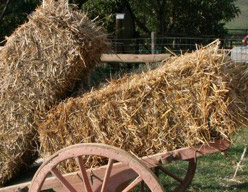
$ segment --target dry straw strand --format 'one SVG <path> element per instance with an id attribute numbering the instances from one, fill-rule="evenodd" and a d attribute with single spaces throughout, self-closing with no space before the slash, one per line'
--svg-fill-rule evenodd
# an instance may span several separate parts
<path id="1" fill-rule="evenodd" d="M 77 81 L 86 77 L 100 60 L 101 53 L 108 49 L 108 44 L 106 35 L 102 31 L 102 29 L 91 22 L 84 13 L 78 12 L 73 5 L 68 6 L 68 1 L 65 0 L 61 1 L 46 1 L 29 16 L 29 21 L 21 26 L 8 38 L 5 46 L 1 49 L 0 58 L 0 84 L 1 82 L 0 102 L 0 186 L 17 174 L 21 167 L 30 162 L 34 153 L 37 140 L 37 126 L 49 108 L 57 103 L 66 96 L 68 91 L 72 89 Z"/>
<path id="2" fill-rule="evenodd" d="M 179 57 L 174 57 L 158 68 L 145 73 L 124 78 L 114 81 L 110 81 L 109 84 L 102 88 L 83 95 L 78 98 L 71 98 L 61 103 L 50 111 L 44 122 L 39 126 L 39 130 L 41 146 L 41 153 L 44 158 L 65 147 L 78 143 L 103 143 L 115 146 L 131 152 L 139 156 L 143 156 L 184 147 L 205 143 L 213 142 L 214 140 L 223 138 L 229 139 L 230 134 L 234 132 L 242 125 L 247 125 L 247 101 L 246 87 L 248 76 L 243 72 L 248 70 L 246 65 L 233 63 L 223 50 L 218 50 L 219 40 L 192 53 L 188 53 Z M 74 171 L 73 164 L 68 163 L 63 169 L 70 171 Z M 99 160 L 95 160 L 96 165 Z"/>

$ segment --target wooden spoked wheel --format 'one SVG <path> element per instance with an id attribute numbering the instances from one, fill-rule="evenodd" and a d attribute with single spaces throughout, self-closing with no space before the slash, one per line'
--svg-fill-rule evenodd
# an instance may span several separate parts
<path id="1" fill-rule="evenodd" d="M 187 189 L 191 182 L 194 176 L 196 168 L 197 163 L 196 159 L 192 159 L 188 160 L 188 167 L 186 172 L 183 178 L 180 177 L 166 169 L 165 167 L 161 166 L 156 167 L 156 171 L 160 170 L 163 173 L 174 179 L 174 180 L 178 182 L 178 186 L 172 191 L 175 192 L 183 192 Z"/>
<path id="2" fill-rule="evenodd" d="M 160 192 L 164 191 L 157 178 L 153 172 L 141 161 L 137 158 L 129 153 L 125 151 L 115 147 L 103 144 L 91 144 L 79 144 L 71 146 L 61 150 L 56 153 L 45 162 L 41 166 L 37 171 L 33 179 L 29 189 L 30 192 L 38 192 L 43 190 L 43 185 L 45 185 L 47 179 L 46 179 L 49 174 L 52 174 L 61 185 L 64 189 L 58 191 L 70 191 L 68 192 L 84 191 L 88 192 L 99 191 L 103 192 L 105 191 L 109 192 L 114 191 L 111 187 L 111 185 L 116 185 L 116 182 L 122 182 L 122 178 L 116 179 L 113 175 L 115 168 L 116 163 L 122 164 L 130 170 L 136 174 L 136 176 L 131 183 L 125 184 L 121 191 L 130 191 L 134 188 L 141 183 L 145 183 L 148 188 L 153 192 Z M 105 167 L 103 177 L 98 179 L 101 180 L 101 186 L 97 188 L 92 187 L 91 179 L 89 178 L 89 174 L 86 170 L 84 166 L 84 161 L 81 156 L 100 156 L 108 159 L 108 163 Z M 75 186 L 68 181 L 65 176 L 61 174 L 57 167 L 58 164 L 69 159 L 75 159 L 78 165 L 80 171 L 78 172 L 80 176 L 81 180 L 80 186 Z M 124 177 L 123 180 L 127 180 Z M 141 191 L 144 189 L 141 187 Z M 128 170 L 128 175 L 130 172 Z M 116 180 L 111 180 L 113 178 Z"/>

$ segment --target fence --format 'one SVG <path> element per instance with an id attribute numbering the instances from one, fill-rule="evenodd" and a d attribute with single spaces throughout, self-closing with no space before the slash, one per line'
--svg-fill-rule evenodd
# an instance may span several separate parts
<path id="1" fill-rule="evenodd" d="M 110 38 L 111 43 L 112 47 L 112 53 L 147 54 L 156 53 L 154 54 L 159 54 L 170 53 L 170 50 L 171 51 L 177 54 L 188 52 L 192 52 L 191 51 L 196 49 L 196 45 L 198 45 L 203 46 L 208 44 L 217 39 L 215 38 L 208 38 L 186 37 L 153 37 L 155 38 L 149 37 L 144 37 L 144 38 L 122 39 L 116 39 Z M 221 47 L 225 49 L 230 49 L 236 46 L 242 46 L 242 39 L 240 38 L 227 38 L 223 39 L 220 39 L 221 43 Z"/>
<path id="2" fill-rule="evenodd" d="M 217 39 L 215 38 L 209 38 L 187 37 L 160 37 L 152 36 L 155 38 L 147 37 L 141 38 L 123 39 L 119 39 L 109 38 L 111 45 L 111 52 L 109 53 L 118 54 L 120 53 L 127 54 L 169 54 L 172 52 L 176 54 L 184 53 L 186 52 L 190 52 L 196 49 L 196 45 L 200 46 L 204 46 Z M 221 43 L 221 48 L 227 49 L 231 49 L 237 46 L 242 46 L 242 38 L 224 38 L 220 39 Z M 1 51 L 1 45 L 0 48 Z"/>
<path id="3" fill-rule="evenodd" d="M 248 34 L 248 29 L 227 29 L 228 34 L 231 35 L 244 35 Z"/>

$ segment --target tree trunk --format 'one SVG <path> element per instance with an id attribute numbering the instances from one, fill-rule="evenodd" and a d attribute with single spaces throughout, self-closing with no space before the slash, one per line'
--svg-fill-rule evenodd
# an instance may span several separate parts
<path id="1" fill-rule="evenodd" d="M 0 16 L 0 21 L 3 19 L 6 13 L 8 7 L 11 1 L 12 0 L 7 0 L 4 8 Z"/>
<path id="2" fill-rule="evenodd" d="M 151 34 L 151 31 L 146 27 L 145 23 L 142 23 L 134 14 L 131 7 L 130 2 L 129 4 L 128 0 L 125 0 L 125 3 L 127 8 L 130 12 L 133 19 L 137 25 L 138 26 L 146 33 L 149 35 Z"/>

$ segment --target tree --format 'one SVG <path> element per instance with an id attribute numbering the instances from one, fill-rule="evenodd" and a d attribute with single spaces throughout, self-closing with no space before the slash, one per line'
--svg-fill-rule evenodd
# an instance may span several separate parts
<path id="1" fill-rule="evenodd" d="M 92 0 L 88 0 L 88 1 L 84 3 L 82 8 L 88 15 L 91 19 L 99 18 L 96 21 L 100 22 L 108 31 L 111 35 L 112 32 L 112 34 L 114 33 L 115 19 L 115 13 L 123 11 L 122 10 L 124 0 L 107 0 L 109 1 L 103 0 L 95 0 L 97 1 Z"/>
<path id="2" fill-rule="evenodd" d="M 0 0 L 0 44 L 1 46 L 1 41 L 3 41 L 5 36 L 9 36 L 18 26 L 26 22 L 27 20 L 27 16 L 43 1 L 41 0 Z M 70 4 L 71 3 L 77 4 L 80 9 L 84 3 L 88 1 L 89 0 L 70 0 Z"/>
<path id="3" fill-rule="evenodd" d="M 1 21 L 6 13 L 7 10 L 11 0 L 7 0 L 5 4 L 1 14 L 0 17 L 0 21 Z"/>
<path id="4" fill-rule="evenodd" d="M 0 42 L 3 41 L 5 36 L 9 36 L 15 29 L 19 25 L 24 23 L 27 19 L 27 15 L 31 13 L 36 7 L 39 3 L 39 0 L 0 0 Z"/>
<path id="5" fill-rule="evenodd" d="M 128 7 L 131 11 L 135 20 L 137 30 L 149 36 L 151 31 L 155 31 L 163 35 L 176 35 L 180 34 L 191 35 L 200 35 L 202 34 L 219 36 L 225 34 L 224 24 L 232 19 L 239 14 L 240 10 L 235 4 L 236 0 L 152 0 L 154 1 L 146 0 L 141 1 L 139 0 L 111 0 L 107 1 L 101 0 L 89 0 L 84 4 L 83 9 L 94 11 L 89 11 L 89 15 L 92 17 L 98 16 L 105 21 L 107 20 L 107 29 L 110 31 L 114 31 L 114 22 L 113 13 L 115 13 L 123 7 Z"/>
<path id="6" fill-rule="evenodd" d="M 107 29 L 110 34 L 113 34 L 115 30 L 115 13 L 123 11 L 124 8 L 129 10 L 135 23 L 136 31 L 144 35 L 150 35 L 150 31 L 155 31 L 162 35 L 177 35 L 198 36 L 203 34 L 208 35 L 220 36 L 226 33 L 224 26 L 226 22 L 231 20 L 239 14 L 240 10 L 235 4 L 236 0 L 151 0 L 142 0 L 144 1 L 136 0 L 70 0 L 71 3 L 75 3 L 80 8 L 87 12 L 90 18 L 93 19 L 99 16 L 98 21 L 102 22 L 104 27 Z M 9 36 L 17 26 L 23 23 L 27 20 L 27 15 L 31 13 L 42 0 L 0 0 L 0 43 L 4 38 L 5 36 Z"/>
<path id="7" fill-rule="evenodd" d="M 83 4 L 87 2 L 89 0 L 71 0 L 68 2 L 78 5 L 78 6 L 81 10 Z"/>

